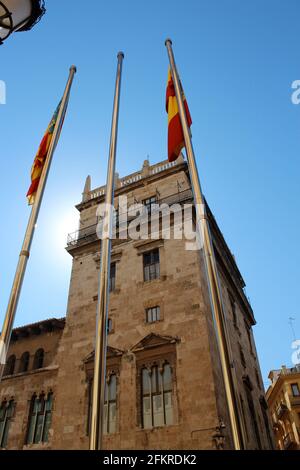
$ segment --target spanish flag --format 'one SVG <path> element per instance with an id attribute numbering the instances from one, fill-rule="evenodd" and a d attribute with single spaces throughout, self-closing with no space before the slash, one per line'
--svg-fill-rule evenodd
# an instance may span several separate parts
<path id="1" fill-rule="evenodd" d="M 170 70 L 169 68 L 168 74 L 168 78 L 166 96 L 166 110 L 168 114 L 168 160 L 171 162 L 175 161 L 178 157 L 182 148 L 185 146 L 184 137 L 179 112 L 177 98 L 176 98 L 174 85 Z M 191 127 L 192 121 L 186 99 L 183 94 L 184 105 L 187 119 L 188 126 Z"/>
<path id="2" fill-rule="evenodd" d="M 57 120 L 61 103 L 60 102 L 49 124 L 47 129 L 41 142 L 32 167 L 31 174 L 31 184 L 27 194 L 28 201 L 29 205 L 33 205 L 35 200 L 35 196 L 37 191 L 40 179 L 42 172 L 47 156 L 50 145 L 52 140 L 53 134 Z"/>

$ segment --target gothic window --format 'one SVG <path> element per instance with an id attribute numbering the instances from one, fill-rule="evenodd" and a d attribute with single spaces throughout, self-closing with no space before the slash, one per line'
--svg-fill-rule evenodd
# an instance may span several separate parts
<path id="1" fill-rule="evenodd" d="M 293 396 L 294 397 L 299 397 L 300 395 L 299 385 L 297 383 L 293 383 L 292 385 L 291 383 L 291 388 Z"/>
<path id="2" fill-rule="evenodd" d="M 11 355 L 8 359 L 6 363 L 5 369 L 4 371 L 4 375 L 6 376 L 13 375 L 15 370 L 16 357 L 15 355 Z"/>
<path id="3" fill-rule="evenodd" d="M 112 434 L 116 432 L 116 414 L 117 392 L 117 388 L 116 375 L 112 373 L 107 379 L 105 390 L 104 416 L 103 423 L 103 430 L 104 434 Z"/>
<path id="4" fill-rule="evenodd" d="M 20 360 L 19 373 L 24 373 L 28 371 L 30 357 L 29 352 L 24 352 L 22 355 Z"/>
<path id="5" fill-rule="evenodd" d="M 116 263 L 112 263 L 110 267 L 110 271 L 109 286 L 109 291 L 112 292 L 115 290 L 116 272 Z"/>
<path id="6" fill-rule="evenodd" d="M 112 374 L 107 377 L 105 389 L 105 401 L 104 405 L 103 426 L 103 434 L 112 434 L 116 432 L 117 426 L 117 379 L 116 374 Z M 92 410 L 93 388 L 93 380 L 90 378 L 88 386 L 88 417 L 87 434 L 90 435 L 91 422 Z"/>
<path id="7" fill-rule="evenodd" d="M 159 253 L 159 249 L 157 249 L 144 253 L 143 257 L 144 273 L 144 281 L 150 281 L 156 279 L 160 277 L 160 270 Z"/>
<path id="8" fill-rule="evenodd" d="M 47 396 L 43 393 L 38 396 L 36 394 L 31 398 L 28 426 L 27 438 L 26 443 L 29 444 L 37 444 L 43 442 L 48 442 L 49 434 L 49 430 L 51 425 L 52 415 L 53 395 L 50 391 Z"/>
<path id="9" fill-rule="evenodd" d="M 146 309 L 146 322 L 148 323 L 152 323 L 160 320 L 160 307 L 158 306 L 154 306 L 156 307 L 153 307 Z"/>
<path id="10" fill-rule="evenodd" d="M 33 365 L 33 369 L 39 369 L 43 367 L 44 363 L 44 350 L 42 349 L 38 349 L 35 354 L 34 359 Z"/>
<path id="11" fill-rule="evenodd" d="M 141 379 L 142 415 L 142 427 L 146 429 L 154 427 L 170 425 L 173 424 L 173 410 L 172 387 L 172 373 L 170 365 L 168 363 L 164 363 L 162 367 L 154 365 L 150 368 L 142 368 Z"/>
<path id="12" fill-rule="evenodd" d="M 6 448 L 8 439 L 9 430 L 11 422 L 14 412 L 15 405 L 13 400 L 7 401 L 6 400 L 2 402 L 0 409 L 0 448 Z"/>

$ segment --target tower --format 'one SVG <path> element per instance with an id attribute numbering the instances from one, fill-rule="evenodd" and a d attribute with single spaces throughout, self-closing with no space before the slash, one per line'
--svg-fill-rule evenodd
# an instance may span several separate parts
<path id="1" fill-rule="evenodd" d="M 233 447 L 223 382 L 211 314 L 202 251 L 188 250 L 185 239 L 164 236 L 162 213 L 158 213 L 157 237 L 137 239 L 116 237 L 112 245 L 109 312 L 104 447 L 115 449 L 229 449 Z M 47 447 L 53 449 L 88 449 L 93 371 L 96 308 L 100 254 L 100 243 L 97 233 L 98 222 L 97 209 L 104 200 L 105 186 L 92 190 L 89 177 L 80 203 L 76 206 L 80 214 L 79 231 L 68 237 L 67 249 L 73 259 L 66 320 L 49 367 L 55 368 L 55 377 L 50 385 L 53 401 L 50 427 L 46 443 L 32 444 L 33 448 Z M 238 391 L 242 406 L 242 415 L 247 435 L 246 448 L 272 449 L 273 438 L 252 330 L 255 321 L 252 309 L 244 291 L 245 284 L 234 259 L 211 212 L 208 208 L 210 222 L 226 314 L 226 320 L 238 383 Z M 125 228 L 120 221 L 119 196 L 127 197 L 128 206 L 142 203 L 145 208 L 144 216 L 150 214 L 155 204 L 162 204 L 175 210 L 170 212 L 171 234 L 178 221 L 176 217 L 184 205 L 192 207 L 193 201 L 187 165 L 181 156 L 176 162 L 151 165 L 146 161 L 141 170 L 122 178 L 116 177 L 115 191 L 116 233 Z M 17 409 L 22 390 L 17 385 L 17 377 L 13 374 L 5 378 L 0 387 L 0 400 L 14 395 Z M 23 379 L 33 394 L 47 387 L 47 371 L 40 370 L 37 383 L 27 374 Z M 19 425 L 15 422 L 13 428 L 24 434 L 30 408 L 24 402 Z M 126 228 L 135 219 L 129 210 Z M 140 224 L 145 228 L 151 225 L 146 217 Z M 22 441 L 12 441 L 13 445 L 20 447 Z M 192 210 L 189 222 L 193 228 Z"/>

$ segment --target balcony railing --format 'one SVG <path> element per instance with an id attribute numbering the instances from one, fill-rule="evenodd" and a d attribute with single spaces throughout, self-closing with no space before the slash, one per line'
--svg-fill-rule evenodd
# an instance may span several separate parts
<path id="1" fill-rule="evenodd" d="M 97 223 L 92 225 L 88 226 L 81 229 L 68 235 L 67 242 L 67 246 L 68 248 L 81 246 L 99 240 L 97 233 L 101 232 L 101 225 L 99 228 Z M 193 199 L 192 191 L 188 189 L 157 200 L 155 204 L 159 206 L 163 204 L 170 206 L 177 204 L 192 203 Z M 118 211 L 116 211 L 114 224 L 115 230 L 119 230 L 122 228 L 122 224 L 119 223 Z M 151 205 L 151 213 L 156 213 L 160 210 L 158 207 Z M 131 217 L 129 212 L 128 217 L 128 223 L 136 217 Z M 150 206 L 145 206 L 147 215 L 150 211 Z"/>
<path id="2" fill-rule="evenodd" d="M 300 396 L 294 396 L 292 395 L 289 397 L 291 405 L 296 407 L 300 407 Z"/>

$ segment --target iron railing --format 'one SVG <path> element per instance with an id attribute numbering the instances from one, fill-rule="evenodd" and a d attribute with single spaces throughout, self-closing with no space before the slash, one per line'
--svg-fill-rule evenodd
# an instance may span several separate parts
<path id="1" fill-rule="evenodd" d="M 101 232 L 101 222 L 82 228 L 75 232 L 69 234 L 67 240 L 67 246 L 68 248 L 81 246 L 99 240 L 98 233 Z M 156 200 L 155 205 L 151 203 L 151 207 L 145 205 L 145 215 L 149 214 L 151 208 L 151 213 L 157 213 L 160 209 L 160 205 L 165 204 L 171 206 L 174 204 L 179 204 L 181 205 L 188 202 L 192 203 L 193 197 L 191 189 L 189 189 L 171 195 L 164 198 L 158 199 Z M 122 227 L 122 225 L 119 220 L 118 210 L 115 214 L 114 227 L 114 231 L 119 231 Z M 128 216 L 128 223 L 136 217 L 130 217 L 130 210 Z"/>

